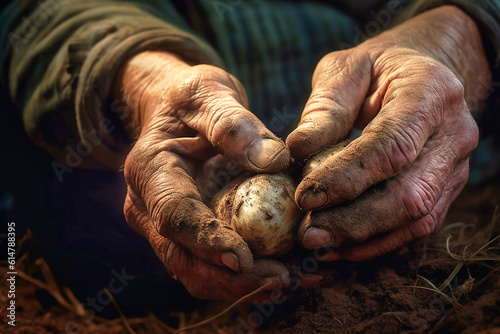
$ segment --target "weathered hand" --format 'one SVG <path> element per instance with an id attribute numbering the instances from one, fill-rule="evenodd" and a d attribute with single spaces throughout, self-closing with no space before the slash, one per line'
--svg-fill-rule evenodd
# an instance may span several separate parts
<path id="1" fill-rule="evenodd" d="M 158 256 L 172 274 L 178 278 L 192 295 L 202 298 L 234 300 L 271 280 L 268 290 L 284 287 L 289 284 L 288 271 L 280 262 L 269 260 L 254 261 L 248 246 L 238 234 L 223 221 L 216 219 L 213 212 L 202 201 L 199 186 L 194 180 L 205 162 L 219 152 L 245 170 L 256 172 L 275 172 L 287 166 L 291 156 L 285 144 L 269 131 L 248 109 L 246 94 L 237 79 L 221 69 L 207 65 L 191 66 L 173 55 L 161 52 L 144 52 L 130 59 L 124 67 L 119 79 L 125 98 L 136 117 L 134 121 L 138 139 L 127 158 L 124 169 L 128 190 L 124 211 L 127 221 L 132 228 L 147 238 Z"/>
<path id="2" fill-rule="evenodd" d="M 461 191 L 467 179 L 469 156 L 478 142 L 478 128 L 470 112 L 487 93 L 490 73 L 476 24 L 457 7 L 443 6 L 420 15 L 351 49 L 328 54 L 319 62 L 313 77 L 313 89 L 298 127 L 286 140 L 295 158 L 303 159 L 346 137 L 353 124 L 363 129 L 363 133 L 340 153 L 332 157 L 301 181 L 296 192 L 296 200 L 300 207 L 309 212 L 299 228 L 299 239 L 305 248 L 312 249 L 329 245 L 341 245 L 337 252 L 326 256 L 325 260 L 349 259 L 360 260 L 375 257 L 395 249 L 412 240 L 427 236 L 442 222 L 451 203 Z"/>

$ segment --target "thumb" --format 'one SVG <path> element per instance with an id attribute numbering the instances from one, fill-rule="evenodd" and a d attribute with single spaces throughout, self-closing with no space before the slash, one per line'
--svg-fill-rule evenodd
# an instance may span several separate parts
<path id="1" fill-rule="evenodd" d="M 304 159 L 319 151 L 328 145 L 333 144 L 346 137 L 353 125 L 369 89 L 371 77 L 371 63 L 368 53 L 355 49 L 333 52 L 324 57 L 318 64 L 313 75 L 312 86 L 312 92 L 305 106 L 299 125 L 288 137 L 286 142 L 293 156 L 298 159 Z"/>
<path id="2" fill-rule="evenodd" d="M 193 95 L 192 87 L 182 99 L 189 100 L 190 109 L 194 112 L 183 112 L 179 116 L 184 124 L 191 128 L 196 130 L 225 156 L 239 164 L 243 169 L 255 172 L 265 172 L 269 173 L 276 172 L 286 167 L 290 160 L 290 153 L 285 143 L 269 130 L 265 126 L 255 115 L 246 108 L 248 104 L 242 86 L 236 78 L 224 71 L 213 67 L 206 68 L 202 65 L 197 68 L 203 67 L 203 80 L 198 81 Z"/>

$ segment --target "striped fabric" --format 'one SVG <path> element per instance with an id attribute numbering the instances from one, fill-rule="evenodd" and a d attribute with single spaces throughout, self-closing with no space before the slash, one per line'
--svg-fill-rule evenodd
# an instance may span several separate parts
<path id="1" fill-rule="evenodd" d="M 211 41 L 227 64 L 228 70 L 241 80 L 249 97 L 251 110 L 276 134 L 283 137 L 292 130 L 300 118 L 300 112 L 310 92 L 310 80 L 316 64 L 327 52 L 338 49 L 341 43 L 348 43 L 353 40 L 355 21 L 331 5 L 313 2 L 267 1 L 262 0 L 232 1 L 233 5 L 229 5 L 229 1 L 213 1 L 200 1 L 211 31 L 200 32 L 209 37 L 214 36 Z"/>

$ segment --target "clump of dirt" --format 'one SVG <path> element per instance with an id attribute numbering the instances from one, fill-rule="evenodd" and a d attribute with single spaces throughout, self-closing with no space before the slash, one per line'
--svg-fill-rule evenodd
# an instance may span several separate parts
<path id="1" fill-rule="evenodd" d="M 288 292 L 286 302 L 279 298 L 273 303 L 256 304 L 252 303 L 240 304 L 221 316 L 210 320 L 208 324 L 183 333 L 390 333 L 487 333 L 500 333 L 500 236 L 500 211 L 494 211 L 500 203 L 500 186 L 492 185 L 491 187 L 465 192 L 453 205 L 441 230 L 433 236 L 371 261 L 359 263 L 347 262 L 316 263 L 301 267 L 314 275 L 323 275 L 323 280 L 313 288 L 298 288 Z M 16 328 L 6 325 L 5 301 L 6 281 L 1 281 L 1 293 L 0 333 L 77 333 L 67 326 L 77 328 L 79 333 L 174 333 L 176 329 L 207 319 L 225 309 L 229 304 L 217 302 L 208 302 L 202 307 L 191 313 L 181 313 L 166 315 L 168 326 L 153 315 L 143 318 L 110 319 L 94 318 L 89 321 L 88 315 L 78 315 L 76 311 L 57 305 L 47 307 L 47 300 L 52 299 L 41 288 L 18 278 Z M 39 265 L 26 266 L 25 271 L 41 279 Z"/>

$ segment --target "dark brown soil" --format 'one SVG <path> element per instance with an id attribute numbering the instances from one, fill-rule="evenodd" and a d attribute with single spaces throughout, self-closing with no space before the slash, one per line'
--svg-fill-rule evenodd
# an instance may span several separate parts
<path id="1" fill-rule="evenodd" d="M 289 301 L 272 304 L 240 304 L 221 317 L 188 333 L 430 333 L 500 333 L 500 261 L 459 261 L 462 255 L 469 256 L 500 233 L 500 210 L 494 220 L 494 210 L 500 203 L 500 186 L 494 185 L 485 189 L 468 189 L 454 204 L 441 231 L 424 241 L 420 241 L 377 259 L 361 263 L 346 262 L 310 264 L 302 267 L 314 274 L 323 276 L 323 280 L 314 288 L 300 288 L 289 292 Z M 121 319 L 89 319 L 59 306 L 44 308 L 40 302 L 40 289 L 18 277 L 17 297 L 18 307 L 15 328 L 6 324 L 5 298 L 6 290 L 5 279 L 1 281 L 1 293 L 0 333 L 128 333 Z M 191 313 L 170 314 L 166 321 L 173 327 L 192 324 L 208 318 L 224 309 L 228 304 L 208 301 L 203 308 Z M 141 319 L 129 319 L 131 328 L 138 333 L 168 333 L 168 328 L 153 317 Z M 463 264 L 440 295 L 431 285 L 440 286 L 452 273 L 459 263 Z M 456 260 L 446 251 L 446 240 L 451 234 L 449 245 L 451 253 L 460 255 Z M 499 248 L 488 250 L 491 256 L 500 256 Z M 498 239 L 488 247 L 500 246 Z M 36 272 L 37 268 L 33 268 L 25 270 Z"/>

